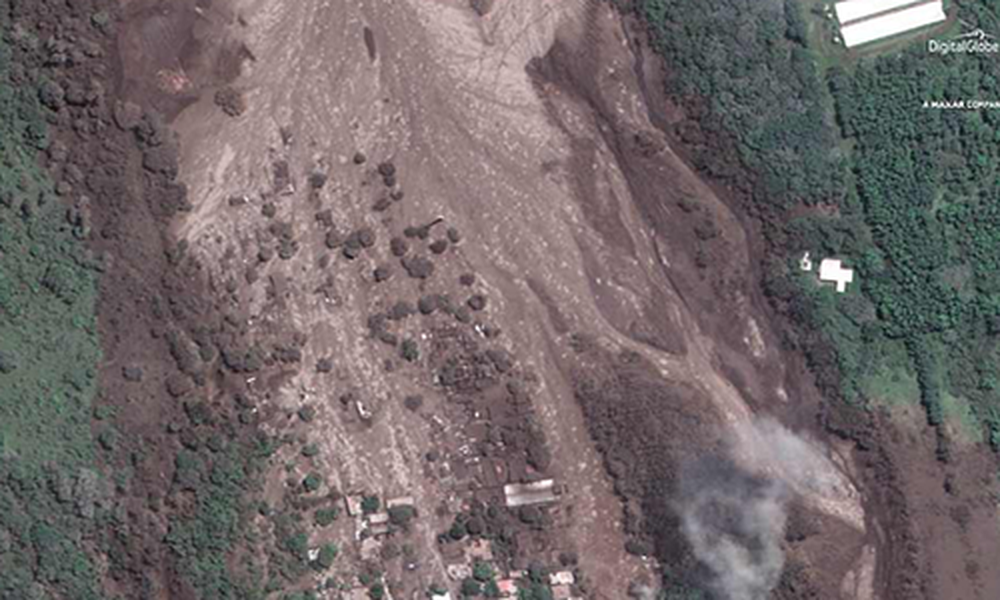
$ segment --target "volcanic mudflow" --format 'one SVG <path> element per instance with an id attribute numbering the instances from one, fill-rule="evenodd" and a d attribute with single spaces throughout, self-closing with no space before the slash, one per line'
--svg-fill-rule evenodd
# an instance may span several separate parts
<path id="1" fill-rule="evenodd" d="M 174 532 L 206 506 L 205 484 L 231 464 L 226 448 L 268 448 L 247 468 L 243 516 L 222 568 L 260 574 L 298 592 L 336 578 L 327 598 L 384 583 L 394 598 L 421 598 L 437 584 L 457 591 L 470 565 L 488 561 L 497 581 L 530 580 L 573 598 L 647 597 L 662 586 L 704 590 L 717 599 L 934 598 L 940 581 L 960 580 L 968 598 L 982 598 L 989 565 L 959 556 L 991 547 L 974 529 L 989 511 L 955 490 L 972 489 L 992 464 L 977 454 L 965 458 L 947 487 L 925 434 L 900 433 L 883 416 L 825 402 L 760 292 L 758 266 L 767 247 L 737 188 L 720 186 L 694 169 L 674 132 L 697 123 L 663 95 L 663 70 L 631 8 L 600 1 L 424 0 L 333 2 L 322 0 L 76 0 L 15 3 L 15 20 L 91 53 L 58 67 L 50 119 L 56 140 L 42 158 L 103 261 L 99 323 L 104 352 L 98 405 L 110 407 L 126 440 L 105 457 L 105 471 L 133 473 L 115 492 L 121 516 L 106 545 L 105 586 L 129 598 L 208 598 Z M 296 569 L 290 533 L 303 530 L 311 550 L 335 543 L 340 552 L 326 575 Z M 185 459 L 201 455 L 213 469 L 201 479 L 186 479 Z M 91 26 L 98 10 L 111 15 L 106 26 Z M 943 549 L 926 545 L 930 530 Z"/>

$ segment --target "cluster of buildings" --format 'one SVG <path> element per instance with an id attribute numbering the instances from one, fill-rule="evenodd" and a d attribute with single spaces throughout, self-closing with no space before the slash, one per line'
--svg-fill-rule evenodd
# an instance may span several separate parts
<path id="1" fill-rule="evenodd" d="M 473 576 L 473 564 L 484 563 L 490 566 L 494 572 L 503 575 L 495 580 L 501 598 L 518 598 L 520 582 L 526 581 L 530 575 L 524 570 L 505 571 L 495 562 L 490 540 L 485 539 L 471 540 L 464 548 L 464 560 L 447 564 L 447 571 L 450 578 L 457 582 Z M 554 600 L 584 600 L 573 594 L 573 586 L 577 583 L 575 574 L 570 569 L 548 573 L 547 580 Z M 455 600 L 455 596 L 449 592 L 430 596 L 432 600 Z"/>
<path id="2" fill-rule="evenodd" d="M 840 26 L 840 34 L 846 47 L 850 48 L 891 37 L 933 25 L 945 21 L 947 17 L 942 0 L 921 1 L 907 0 L 844 0 L 834 4 L 834 11 Z"/>

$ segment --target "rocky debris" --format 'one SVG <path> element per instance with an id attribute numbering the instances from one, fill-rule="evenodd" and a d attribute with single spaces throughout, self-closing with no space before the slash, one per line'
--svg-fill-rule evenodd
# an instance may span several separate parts
<path id="1" fill-rule="evenodd" d="M 409 244 L 405 239 L 397 237 L 393 237 L 390 242 L 390 250 L 393 255 L 397 257 L 403 257 L 407 252 L 409 248 Z"/>
<path id="2" fill-rule="evenodd" d="M 353 260 L 360 256 L 361 252 L 360 244 L 359 244 L 354 240 L 349 240 L 343 244 L 342 255 L 349 260 Z"/>
<path id="3" fill-rule="evenodd" d="M 433 227 L 443 222 L 443 217 L 438 217 L 423 226 L 416 227 L 412 226 L 403 231 L 407 237 L 414 237 L 423 240 L 429 239 Z"/>
<path id="4" fill-rule="evenodd" d="M 352 160 L 355 165 L 361 165 L 363 164 L 368 160 L 365 154 L 359 151 L 355 153 Z"/>
<path id="5" fill-rule="evenodd" d="M 345 244 L 345 238 L 332 224 L 330 229 L 327 233 L 324 240 L 325 246 L 329 249 L 333 250 L 342 246 Z"/>
<path id="6" fill-rule="evenodd" d="M 373 276 L 376 283 L 380 283 L 386 281 L 391 278 L 392 272 L 390 266 L 386 265 L 380 265 L 373 271 Z"/>
<path id="7" fill-rule="evenodd" d="M 373 211 L 378 212 L 383 212 L 389 209 L 392 203 L 389 197 L 383 197 L 374 203 L 373 207 Z"/>
<path id="8" fill-rule="evenodd" d="M 355 231 L 358 241 L 363 248 L 371 248 L 376 243 L 376 235 L 373 229 L 369 227 L 365 227 Z"/>
<path id="9" fill-rule="evenodd" d="M 376 238 L 374 230 L 369 227 L 365 227 L 354 231 L 343 241 L 343 254 L 346 258 L 351 259 L 357 258 L 361 253 L 363 249 L 371 248 L 375 244 Z M 331 236 L 328 234 L 328 241 Z"/>
<path id="10" fill-rule="evenodd" d="M 319 373 L 328 373 L 332 371 L 334 366 L 332 359 L 328 357 L 324 357 L 319 360 L 316 365 L 316 371 Z"/>
<path id="11" fill-rule="evenodd" d="M 287 222 L 274 222 L 268 227 L 268 232 L 278 240 L 278 256 L 283 260 L 288 260 L 298 253 L 299 248 L 299 244 L 294 238 L 294 230 L 292 224 Z"/>
<path id="12" fill-rule="evenodd" d="M 65 106 L 65 97 L 66 93 L 62 86 L 56 81 L 49 80 L 44 83 L 39 90 L 39 99 L 43 106 L 57 112 Z"/>
<path id="13" fill-rule="evenodd" d="M 396 321 L 403 320 L 416 313 L 413 305 L 406 301 L 399 301 L 393 305 L 387 316 L 389 320 Z"/>
<path id="14" fill-rule="evenodd" d="M 470 0 L 470 7 L 481 17 L 487 15 L 492 9 L 494 4 L 494 0 Z"/>
<path id="15" fill-rule="evenodd" d="M 471 311 L 465 306 L 461 306 L 456 308 L 452 314 L 455 319 L 461 323 L 466 324 L 471 323 L 472 319 Z"/>
<path id="16" fill-rule="evenodd" d="M 416 341 L 411 338 L 408 338 L 403 341 L 400 350 L 400 357 L 409 362 L 415 362 L 420 358 L 419 347 Z"/>
<path id="17" fill-rule="evenodd" d="M 225 344 L 221 349 L 221 353 L 224 366 L 231 371 L 238 373 L 252 373 L 260 370 L 264 365 L 264 353 L 256 346 L 249 348 L 244 347 L 234 344 Z"/>
<path id="18" fill-rule="evenodd" d="M 404 257 L 401 261 L 402 265 L 411 278 L 422 279 L 426 279 L 433 275 L 435 268 L 434 263 L 425 257 L 417 255 L 418 256 Z"/>
<path id="19" fill-rule="evenodd" d="M 291 174 L 290 166 L 287 160 L 280 159 L 276 161 L 272 164 L 273 188 L 275 194 L 281 196 L 290 195 L 295 192 L 295 188 Z"/>
<path id="20" fill-rule="evenodd" d="M 118 102 L 115 106 L 113 114 L 116 126 L 123 131 L 130 131 L 138 126 L 142 118 L 142 109 L 138 106 L 130 102 Z"/>
<path id="21" fill-rule="evenodd" d="M 166 385 L 166 389 L 169 395 L 176 398 L 184 396 L 191 392 L 194 388 L 192 380 L 188 377 L 180 373 L 174 373 L 167 378 Z"/>
<path id="22" fill-rule="evenodd" d="M 327 209 L 317 212 L 315 215 L 315 219 L 317 223 L 326 228 L 332 228 L 334 225 L 333 215 L 331 210 Z"/>
<path id="23" fill-rule="evenodd" d="M 261 247 L 258 252 L 257 258 L 259 262 L 264 263 L 269 261 L 274 258 L 275 252 L 272 248 L 268 247 Z"/>
<path id="24" fill-rule="evenodd" d="M 376 337 L 386 329 L 388 317 L 383 313 L 376 313 L 369 316 L 367 320 L 367 327 L 369 331 L 369 335 L 374 338 Z"/>
<path id="25" fill-rule="evenodd" d="M 276 205 L 272 202 L 267 202 L 262 205 L 261 214 L 265 217 L 270 219 L 275 217 L 277 213 Z"/>
<path id="26" fill-rule="evenodd" d="M 443 254 L 447 250 L 448 246 L 447 240 L 440 239 L 433 242 L 428 246 L 431 252 L 437 255 Z"/>
<path id="27" fill-rule="evenodd" d="M 421 227 L 414 226 L 410 226 L 404 229 L 404 236 L 411 238 L 415 238 L 423 240 L 426 240 L 430 235 L 431 228 L 433 224 L 429 224 Z"/>
<path id="28" fill-rule="evenodd" d="M 480 330 L 484 336 L 488 339 L 494 339 L 498 337 L 501 333 L 501 329 L 496 326 L 488 324 L 479 324 Z"/>
<path id="29" fill-rule="evenodd" d="M 398 343 L 398 337 L 394 334 L 387 331 L 382 331 L 378 337 L 379 341 L 387 345 L 392 346 L 396 346 Z"/>
<path id="30" fill-rule="evenodd" d="M 72 227 L 74 236 L 78 239 L 89 239 L 92 227 L 92 214 L 91 199 L 87 196 L 80 196 L 72 206 L 67 211 L 67 221 Z M 24 207 L 30 206 L 26 203 Z"/>
<path id="31" fill-rule="evenodd" d="M 387 177 L 393 177 L 396 173 L 396 168 L 394 164 L 390 161 L 386 161 L 379 164 L 377 168 L 378 173 L 384 178 Z"/>
<path id="32" fill-rule="evenodd" d="M 143 166 L 147 171 L 158 174 L 162 174 L 171 178 L 176 177 L 179 167 L 177 148 L 172 144 L 165 144 L 147 149 L 143 154 Z"/>
<path id="33" fill-rule="evenodd" d="M 387 187 L 391 188 L 395 186 L 397 181 L 396 178 L 396 169 L 394 165 L 390 160 L 379 164 L 377 169 L 379 174 L 382 176 L 384 185 Z"/>
<path id="34" fill-rule="evenodd" d="M 467 300 L 467 304 L 470 309 L 474 311 L 480 311 L 484 309 L 487 305 L 487 301 L 486 297 L 480 294 L 477 294 L 472 296 Z"/>
<path id="35" fill-rule="evenodd" d="M 375 37 L 372 29 L 367 26 L 363 28 L 363 37 L 370 61 L 375 61 L 377 57 L 377 46 Z"/>
<path id="36" fill-rule="evenodd" d="M 328 180 L 328 174 L 321 171 L 315 171 L 310 174 L 308 181 L 310 188 L 313 190 L 320 190 L 325 186 Z"/>
<path id="37" fill-rule="evenodd" d="M 473 353 L 469 354 L 461 354 L 450 358 L 438 369 L 438 378 L 442 386 L 456 392 L 466 394 L 485 390 L 493 387 L 499 383 L 498 375 L 491 360 L 483 353 Z"/>
<path id="38" fill-rule="evenodd" d="M 473 273 L 463 273 L 459 278 L 459 283 L 464 286 L 471 286 L 475 284 L 476 278 Z"/>
<path id="39" fill-rule="evenodd" d="M 299 250 L 299 245 L 297 241 L 294 240 L 280 239 L 278 253 L 280 259 L 285 260 L 289 260 L 297 254 Z"/>
<path id="40" fill-rule="evenodd" d="M 300 407 L 296 414 L 301 421 L 307 423 L 314 421 L 317 414 L 316 408 L 311 405 L 305 405 Z"/>
<path id="41" fill-rule="evenodd" d="M 237 117 L 243 115 L 247 108 L 243 93 L 230 86 L 226 86 L 216 92 L 214 99 L 215 104 L 226 114 L 231 117 Z"/>
<path id="42" fill-rule="evenodd" d="M 408 410 L 415 411 L 419 410 L 423 404 L 423 397 L 419 395 L 409 395 L 404 398 L 404 405 Z"/>
<path id="43" fill-rule="evenodd" d="M 398 202 L 404 198 L 405 194 L 403 190 L 399 189 L 395 189 L 390 193 L 390 197 L 393 201 Z"/>
<path id="44" fill-rule="evenodd" d="M 125 366 L 122 370 L 123 377 L 126 381 L 133 382 L 138 382 L 142 381 L 143 377 L 143 371 L 140 367 L 134 366 Z"/>
<path id="45" fill-rule="evenodd" d="M 234 195 L 229 197 L 227 202 L 230 207 L 238 207 L 247 205 L 249 202 L 249 197 L 245 195 Z"/>
<path id="46" fill-rule="evenodd" d="M 272 355 L 276 361 L 287 364 L 297 363 L 301 362 L 302 357 L 302 353 L 301 349 L 293 345 L 278 345 L 272 350 Z"/>
<path id="47" fill-rule="evenodd" d="M 429 315 L 435 312 L 439 306 L 439 297 L 436 295 L 425 295 L 420 298 L 418 302 L 418 309 L 421 314 L 425 315 Z"/>
<path id="48" fill-rule="evenodd" d="M 500 373 L 506 373 L 513 367 L 513 360 L 510 354 L 506 350 L 500 349 L 488 349 L 486 352 L 486 357 L 491 361 L 495 368 Z"/>
<path id="49" fill-rule="evenodd" d="M 446 233 L 448 240 L 453 244 L 457 244 L 462 240 L 461 235 L 459 231 L 454 227 L 449 227 Z"/>

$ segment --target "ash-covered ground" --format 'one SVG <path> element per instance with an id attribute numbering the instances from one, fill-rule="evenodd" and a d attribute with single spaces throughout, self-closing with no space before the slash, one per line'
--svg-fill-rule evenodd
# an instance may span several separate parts
<path id="1" fill-rule="evenodd" d="M 634 23 L 608 3 L 595 1 L 331 0 L 129 0 L 116 9 L 114 100 L 98 120 L 112 134 L 88 137 L 67 163 L 101 161 L 108 182 L 94 208 L 95 246 L 114 257 L 101 314 L 107 360 L 101 375 L 106 396 L 156 452 L 141 469 L 132 510 L 138 535 L 124 545 L 140 564 L 162 564 L 144 576 L 155 597 L 197 597 L 175 562 L 155 560 L 171 516 L 195 510 L 177 482 L 176 448 L 198 449 L 220 423 L 241 422 L 232 438 L 266 432 L 284 440 L 262 477 L 256 500 L 315 524 L 322 509 L 332 522 L 307 529 L 310 551 L 335 543 L 340 554 L 326 572 L 296 579 L 300 588 L 336 579 L 327 596 L 370 592 L 374 572 L 396 598 L 417 598 L 440 585 L 456 591 L 467 582 L 544 586 L 559 597 L 614 598 L 689 588 L 731 600 L 766 598 L 914 598 L 920 586 L 910 571 L 918 555 L 910 523 L 886 510 L 900 503 L 896 469 L 877 443 L 880 424 L 840 415 L 840 437 L 828 437 L 814 418 L 822 404 L 799 358 L 782 350 L 756 286 L 754 229 L 672 149 L 665 127 L 673 115 L 656 89 L 658 69 Z M 276 538 L 287 524 L 263 508 L 251 525 Z M 549 491 L 517 507 L 521 486 L 533 483 Z M 261 553 L 262 570 L 279 570 L 277 555 Z M 470 571 L 481 562 L 492 566 L 492 579 Z"/>

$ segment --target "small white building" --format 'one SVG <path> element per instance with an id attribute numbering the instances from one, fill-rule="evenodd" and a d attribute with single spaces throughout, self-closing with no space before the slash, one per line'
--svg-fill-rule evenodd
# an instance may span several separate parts
<path id="1" fill-rule="evenodd" d="M 813 264 L 810 256 L 810 252 L 806 251 L 800 260 L 800 269 L 804 271 L 811 271 L 813 267 Z"/>
<path id="2" fill-rule="evenodd" d="M 515 507 L 557 502 L 558 499 L 555 493 L 555 482 L 552 478 L 526 484 L 509 484 L 504 486 L 504 490 L 507 507 Z"/>
<path id="3" fill-rule="evenodd" d="M 822 260 L 820 264 L 819 275 L 820 281 L 834 283 L 838 293 L 846 293 L 847 285 L 853 281 L 853 270 L 843 267 L 841 260 L 837 259 L 828 258 Z"/>
<path id="4" fill-rule="evenodd" d="M 551 573 L 549 576 L 550 586 L 571 585 L 575 584 L 575 577 L 572 571 L 560 571 L 562 572 Z"/>

